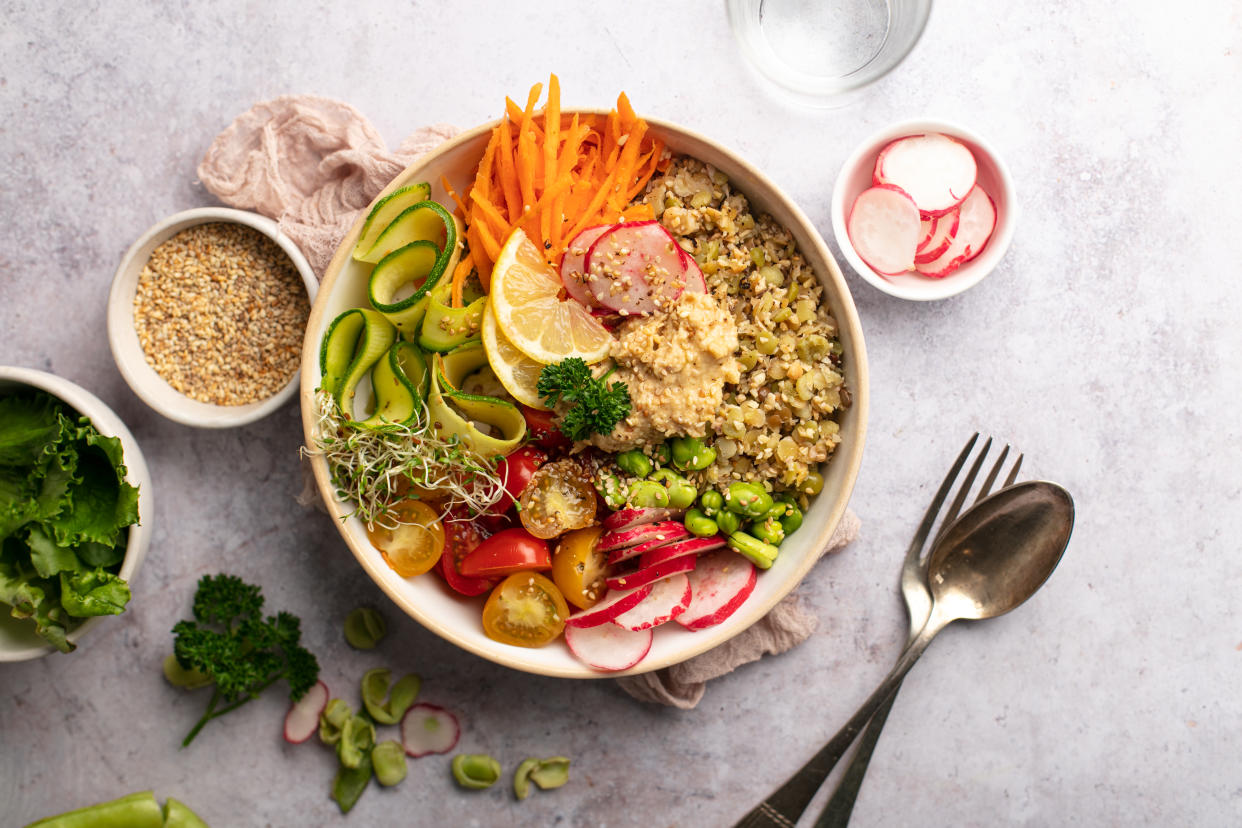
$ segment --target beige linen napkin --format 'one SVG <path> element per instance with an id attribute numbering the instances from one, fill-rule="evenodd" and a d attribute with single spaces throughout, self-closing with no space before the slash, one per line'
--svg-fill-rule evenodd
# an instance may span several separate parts
<path id="1" fill-rule="evenodd" d="M 299 245 L 320 278 L 343 237 L 361 213 L 390 180 L 419 156 L 460 131 L 454 126 L 439 124 L 419 129 L 406 138 L 395 152 L 389 152 L 376 130 L 358 111 L 343 102 L 298 94 L 260 103 L 243 113 L 215 139 L 198 168 L 198 175 L 208 190 L 228 205 L 258 212 L 278 221 L 283 232 Z M 757 624 L 716 648 L 673 667 L 651 673 L 617 679 L 619 686 L 636 699 L 688 709 L 696 706 L 704 693 L 706 682 L 767 654 L 779 654 L 804 641 L 814 632 L 817 620 L 790 594 Z M 860 520 L 848 510 L 820 556 L 840 549 L 857 537 Z M 304 492 L 298 499 L 305 505 L 319 498 L 307 499 Z"/>

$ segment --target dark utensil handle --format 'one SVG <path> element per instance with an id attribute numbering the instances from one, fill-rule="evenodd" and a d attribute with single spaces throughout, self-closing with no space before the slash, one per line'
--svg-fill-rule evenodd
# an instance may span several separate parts
<path id="1" fill-rule="evenodd" d="M 815 822 L 815 828 L 845 828 L 848 824 L 870 760 L 896 696 L 896 691 L 875 713 L 863 733 L 856 751 L 845 773 L 821 814 Z"/>

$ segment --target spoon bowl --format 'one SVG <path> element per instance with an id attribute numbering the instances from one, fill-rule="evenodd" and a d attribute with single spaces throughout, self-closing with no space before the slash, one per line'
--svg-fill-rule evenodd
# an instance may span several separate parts
<path id="1" fill-rule="evenodd" d="M 1007 488 L 979 502 L 946 529 L 935 545 L 929 563 L 929 586 L 935 606 L 947 621 L 958 619 L 979 620 L 1005 614 L 1023 603 L 1041 587 L 1058 564 L 1067 545 L 1074 524 L 1074 504 L 1068 492 L 1057 484 L 1030 480 Z"/>

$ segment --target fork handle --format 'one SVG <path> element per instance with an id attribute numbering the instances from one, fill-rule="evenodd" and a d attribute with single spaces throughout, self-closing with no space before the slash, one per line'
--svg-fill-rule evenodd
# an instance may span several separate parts
<path id="1" fill-rule="evenodd" d="M 875 712 L 862 735 L 857 749 L 846 771 L 823 811 L 814 824 L 815 828 L 845 828 L 848 824 L 870 760 L 897 695 L 900 685 Z"/>
<path id="2" fill-rule="evenodd" d="M 881 706 L 896 694 L 902 680 L 938 632 L 951 620 L 937 615 L 933 609 L 933 615 L 927 624 L 909 644 L 889 674 L 850 719 L 829 742 L 783 785 L 746 815 L 736 824 L 735 828 L 792 828 L 801 816 L 821 785 L 867 723 Z"/>

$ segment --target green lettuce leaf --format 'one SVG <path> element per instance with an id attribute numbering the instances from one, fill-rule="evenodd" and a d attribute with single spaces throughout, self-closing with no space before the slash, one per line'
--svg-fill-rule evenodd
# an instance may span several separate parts
<path id="1" fill-rule="evenodd" d="M 37 526 L 28 531 L 26 538 L 30 559 L 39 576 L 47 579 L 64 571 L 74 572 L 83 569 L 82 562 L 72 548 L 60 546 Z"/>
<path id="2" fill-rule="evenodd" d="M 79 618 L 121 614 L 132 595 L 125 580 L 101 568 L 73 573 L 60 572 L 61 602 L 66 612 L 71 616 Z"/>
<path id="3" fill-rule="evenodd" d="M 11 466 L 22 466 L 34 464 L 50 444 L 56 441 L 59 436 L 59 404 L 47 395 L 15 394 L 0 399 L 0 465 Z"/>
<path id="4" fill-rule="evenodd" d="M 93 541 L 107 545 L 115 545 L 121 529 L 138 521 L 138 489 L 125 481 L 126 468 L 121 461 L 121 447 L 118 439 L 102 437 L 89 424 L 79 430 L 77 475 L 70 484 L 65 499 L 68 507 L 46 521 L 55 534 L 57 542 L 67 546 L 83 541 Z"/>

